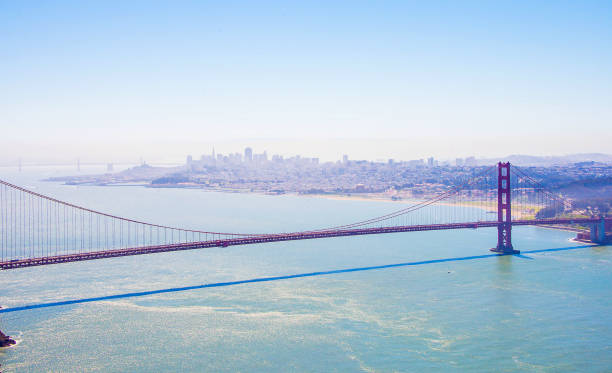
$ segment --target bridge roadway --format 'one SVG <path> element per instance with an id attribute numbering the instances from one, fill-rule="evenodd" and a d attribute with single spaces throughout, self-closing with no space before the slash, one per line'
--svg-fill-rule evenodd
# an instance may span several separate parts
<path id="1" fill-rule="evenodd" d="M 399 226 L 368 228 L 360 228 L 333 230 L 309 231 L 263 235 L 258 235 L 236 238 L 182 243 L 117 249 L 32 258 L 7 261 L 0 262 L 0 269 L 3 270 L 61 263 L 126 256 L 149 254 L 155 253 L 216 247 L 223 247 L 274 242 L 326 238 L 361 235 L 380 234 L 421 231 L 429 231 L 463 229 L 471 229 L 495 227 L 502 223 L 495 221 L 484 221 L 480 222 L 421 225 Z M 512 226 L 535 225 L 597 224 L 601 222 L 602 218 L 580 218 L 578 219 L 554 219 L 516 220 L 512 221 Z M 612 218 L 604 218 L 606 222 L 612 221 Z"/>

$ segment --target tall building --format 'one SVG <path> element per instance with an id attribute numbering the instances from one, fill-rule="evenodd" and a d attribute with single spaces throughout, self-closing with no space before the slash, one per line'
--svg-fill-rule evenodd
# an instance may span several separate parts
<path id="1" fill-rule="evenodd" d="M 345 164 L 347 164 L 349 160 L 348 157 L 349 156 L 345 154 L 344 156 L 343 154 L 342 162 Z"/>
<path id="2" fill-rule="evenodd" d="M 434 157 L 429 157 L 427 160 L 427 165 L 430 167 L 434 167 Z"/>
<path id="3" fill-rule="evenodd" d="M 253 159 L 253 151 L 250 147 L 246 147 L 244 151 L 244 161 L 247 162 L 251 162 Z"/>

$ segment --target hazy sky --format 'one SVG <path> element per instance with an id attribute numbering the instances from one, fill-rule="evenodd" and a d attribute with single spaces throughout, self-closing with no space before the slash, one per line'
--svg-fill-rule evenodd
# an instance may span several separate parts
<path id="1" fill-rule="evenodd" d="M 240 151 L 249 144 L 257 151 L 337 159 L 345 152 L 353 158 L 369 159 L 507 155 L 511 153 L 562 154 L 577 152 L 612 152 L 612 2 L 576 1 L 478 1 L 395 1 L 299 2 L 167 1 L 0 1 L 0 163 L 13 160 L 74 159 L 113 161 L 143 157 L 151 161 L 181 159 L 190 152 L 196 157 L 215 146 L 218 152 Z"/>

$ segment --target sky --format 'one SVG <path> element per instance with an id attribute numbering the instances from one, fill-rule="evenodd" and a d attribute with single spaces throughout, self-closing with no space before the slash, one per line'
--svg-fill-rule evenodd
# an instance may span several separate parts
<path id="1" fill-rule="evenodd" d="M 433 156 L 440 159 L 469 156 L 498 157 L 510 154 L 555 155 L 592 152 L 612 153 L 612 1 L 310 1 L 304 2 L 194 1 L 0 1 L 0 165 L 22 159 L 26 162 L 70 162 L 78 157 L 83 161 L 117 162 L 141 159 L 151 162 L 182 160 L 189 154 L 241 152 L 245 146 L 253 146 L 253 151 L 336 159 L 347 153 L 351 159 L 415 159 Z"/>

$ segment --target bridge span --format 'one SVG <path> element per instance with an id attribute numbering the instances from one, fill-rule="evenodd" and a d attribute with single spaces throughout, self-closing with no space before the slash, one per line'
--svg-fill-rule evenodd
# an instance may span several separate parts
<path id="1" fill-rule="evenodd" d="M 331 230 L 327 231 L 311 231 L 263 235 L 218 240 L 135 247 L 111 250 L 104 250 L 81 253 L 49 256 L 45 257 L 20 259 L 0 262 L 0 269 L 4 270 L 27 267 L 70 262 L 128 256 L 217 247 L 224 247 L 278 242 L 364 235 L 384 234 L 408 232 L 432 231 L 499 227 L 504 222 L 488 221 L 458 223 L 402 226 Z M 512 221 L 512 226 L 539 225 L 567 225 L 576 224 L 601 225 L 607 223 L 612 223 L 612 218 L 579 218 L 575 219 L 542 219 L 516 220 Z M 515 250 L 510 252 L 499 252 L 503 255 L 519 253 Z"/>
<path id="2" fill-rule="evenodd" d="M 5 270 L 70 262 L 195 249 L 338 237 L 407 232 L 486 228 L 497 227 L 497 244 L 491 251 L 502 254 L 514 254 L 520 252 L 513 247 L 511 236 L 513 226 L 530 225 L 564 225 L 579 224 L 590 229 L 589 240 L 595 243 L 607 242 L 606 226 L 612 226 L 612 217 L 571 216 L 571 201 L 548 191 L 522 169 L 501 162 L 494 166 L 485 168 L 459 185 L 430 198 L 384 215 L 348 224 L 321 229 L 282 233 L 227 233 L 171 227 L 117 216 L 93 210 L 55 199 L 0 180 L 0 269 Z"/>

